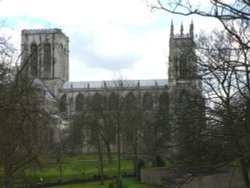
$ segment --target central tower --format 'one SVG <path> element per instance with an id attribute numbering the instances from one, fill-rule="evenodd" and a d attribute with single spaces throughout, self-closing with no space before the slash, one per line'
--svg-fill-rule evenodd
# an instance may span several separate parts
<path id="1" fill-rule="evenodd" d="M 69 78 L 69 40 L 67 36 L 59 29 L 55 28 L 56 29 L 40 29 L 22 30 L 21 42 L 22 58 L 22 63 L 27 69 L 28 73 L 34 76 L 43 80 L 43 81 L 54 95 L 57 96 L 58 90 L 63 84 L 66 80 L 67 82 Z"/>

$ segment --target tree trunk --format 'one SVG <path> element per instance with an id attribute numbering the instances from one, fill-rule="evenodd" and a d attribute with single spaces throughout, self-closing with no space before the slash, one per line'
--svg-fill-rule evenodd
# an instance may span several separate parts
<path id="1" fill-rule="evenodd" d="M 141 169 L 138 169 L 138 153 L 137 148 L 138 150 L 137 145 L 138 147 L 137 140 L 137 130 L 135 130 L 134 133 L 134 140 L 133 151 L 134 149 L 133 164 L 134 168 L 133 171 L 134 169 L 134 174 L 137 180 L 138 179 L 139 181 L 140 177 L 139 177 L 140 175 L 139 170 Z"/>
<path id="2" fill-rule="evenodd" d="M 98 149 L 99 163 L 99 168 L 100 182 L 101 185 L 104 185 L 104 172 L 103 157 L 102 150 L 100 141 L 98 138 L 97 145 L 98 143 L 97 151 Z"/>
<path id="3" fill-rule="evenodd" d="M 118 177 L 120 177 L 121 173 L 121 136 L 120 125 L 118 122 L 118 126 L 117 129 L 118 127 L 117 132 L 118 136 L 117 145 L 117 150 L 118 164 Z"/>
<path id="4" fill-rule="evenodd" d="M 14 187 L 13 182 L 13 174 L 11 173 L 11 169 L 7 166 L 9 165 L 5 165 L 4 170 L 4 186 L 7 188 L 13 188 Z"/>
<path id="5" fill-rule="evenodd" d="M 62 170 L 63 172 L 62 167 L 62 163 L 60 160 L 59 165 L 59 181 L 61 185 L 63 182 L 63 174 Z"/>
<path id="6" fill-rule="evenodd" d="M 240 160 L 239 160 L 242 173 L 243 181 L 244 179 L 244 184 L 246 188 L 250 188 L 250 183 L 248 174 L 247 163 L 245 159 L 243 157 L 245 156 L 242 156 Z M 238 139 L 234 142 L 236 142 L 236 144 L 238 151 L 240 154 L 243 153 L 241 147 L 241 146 Z"/>
<path id="7" fill-rule="evenodd" d="M 57 157 L 57 162 L 59 166 L 58 165 L 59 169 L 59 180 L 58 180 L 62 185 L 63 183 L 63 166 L 62 168 L 63 162 L 63 152 L 64 151 L 60 150 Z"/>
<path id="8" fill-rule="evenodd" d="M 110 143 L 109 142 L 105 142 L 106 147 L 107 151 L 107 155 L 109 164 L 112 164 L 113 163 L 112 154 L 110 146 Z"/>
<path id="9" fill-rule="evenodd" d="M 247 165 L 245 160 L 244 159 L 240 159 L 240 164 L 242 172 L 243 180 L 244 180 L 244 184 L 246 188 L 250 188 L 250 183 L 248 173 Z"/>

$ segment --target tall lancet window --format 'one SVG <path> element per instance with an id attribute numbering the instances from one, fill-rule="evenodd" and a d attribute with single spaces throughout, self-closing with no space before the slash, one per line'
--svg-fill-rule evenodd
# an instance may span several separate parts
<path id="1" fill-rule="evenodd" d="M 167 93 L 165 92 L 164 92 L 160 95 L 159 100 L 159 113 L 162 114 L 168 114 L 169 112 L 169 98 Z"/>
<path id="2" fill-rule="evenodd" d="M 67 109 L 66 104 L 66 95 L 64 94 L 61 98 L 60 100 L 59 107 L 60 112 L 66 112 Z"/>
<path id="3" fill-rule="evenodd" d="M 134 95 L 132 94 L 134 93 L 129 93 L 125 98 L 125 107 L 128 112 L 133 113 L 134 113 L 133 110 L 136 110 L 136 99 Z"/>
<path id="4" fill-rule="evenodd" d="M 188 110 L 190 107 L 189 99 L 188 94 L 186 90 L 182 90 L 179 96 L 180 104 L 180 106 L 179 107 L 181 112 L 186 113 L 188 112 Z"/>
<path id="5" fill-rule="evenodd" d="M 183 78 L 187 77 L 188 73 L 187 56 L 186 58 L 185 54 L 182 54 L 180 57 L 180 77 Z"/>
<path id="6" fill-rule="evenodd" d="M 153 110 L 153 99 L 151 94 L 150 93 L 146 93 L 143 97 L 143 107 L 144 111 L 149 112 L 149 111 Z"/>
<path id="7" fill-rule="evenodd" d="M 31 52 L 30 63 L 31 67 L 30 65 L 31 74 L 35 76 L 37 76 L 38 72 L 38 49 L 36 44 L 34 43 L 32 44 L 31 45 Z"/>
<path id="8" fill-rule="evenodd" d="M 45 73 L 51 73 L 51 47 L 50 43 L 45 43 L 44 46 L 44 69 Z"/>
<path id="9" fill-rule="evenodd" d="M 75 108 L 76 112 L 79 112 L 83 110 L 84 98 L 82 94 L 78 94 L 75 101 Z"/>

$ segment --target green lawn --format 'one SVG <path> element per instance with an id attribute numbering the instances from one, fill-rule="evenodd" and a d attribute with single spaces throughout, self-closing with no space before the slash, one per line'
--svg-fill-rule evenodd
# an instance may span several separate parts
<path id="1" fill-rule="evenodd" d="M 98 170 L 98 163 L 97 156 L 93 155 L 86 155 L 88 156 L 76 157 L 66 157 L 62 165 L 62 172 L 63 180 L 77 179 L 90 178 L 94 177 L 99 175 Z M 42 177 L 44 183 L 45 182 L 56 182 L 59 178 L 59 163 L 58 165 L 55 161 L 47 160 L 44 163 L 43 168 L 40 170 L 33 171 L 29 170 L 26 171 L 26 180 L 28 181 L 39 182 Z M 118 175 L 117 174 L 117 165 L 118 167 L 116 156 L 114 156 L 113 164 L 108 164 L 108 161 L 106 157 L 103 159 L 105 159 L 104 170 L 105 175 L 110 177 Z M 132 162 L 129 160 L 123 159 L 121 168 L 122 170 L 122 174 L 131 174 L 132 172 Z"/>
<path id="2" fill-rule="evenodd" d="M 87 183 L 81 184 L 68 185 L 60 186 L 48 187 L 51 188 L 107 188 L 110 181 L 106 181 L 104 185 L 100 185 L 100 183 L 98 182 Z M 124 182 L 126 186 L 127 184 L 127 188 L 151 188 L 151 186 L 143 184 L 133 179 L 124 179 Z"/>

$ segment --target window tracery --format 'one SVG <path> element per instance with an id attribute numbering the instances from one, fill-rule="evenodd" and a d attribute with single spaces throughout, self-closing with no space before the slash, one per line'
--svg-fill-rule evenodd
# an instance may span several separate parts
<path id="1" fill-rule="evenodd" d="M 31 55 L 30 59 L 31 69 L 31 74 L 35 76 L 37 76 L 38 72 L 38 49 L 36 44 L 34 43 L 32 43 L 30 49 L 31 47 Z"/>
<path id="2" fill-rule="evenodd" d="M 78 94 L 76 97 L 75 102 L 75 108 L 76 112 L 79 112 L 83 111 L 84 99 L 83 95 L 82 94 Z"/>
<path id="3" fill-rule="evenodd" d="M 44 69 L 45 73 L 51 73 L 51 47 L 50 43 L 45 43 L 44 46 Z"/>

